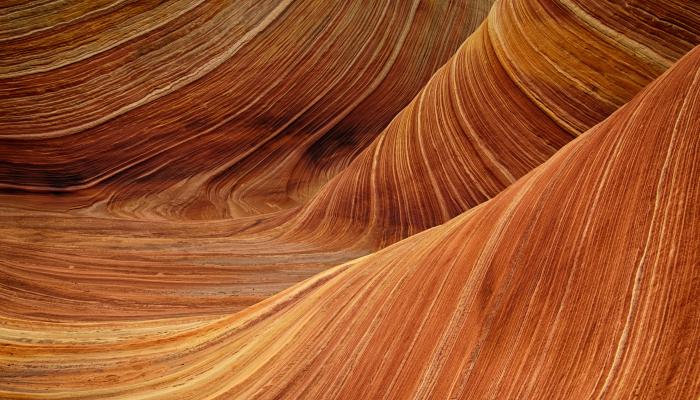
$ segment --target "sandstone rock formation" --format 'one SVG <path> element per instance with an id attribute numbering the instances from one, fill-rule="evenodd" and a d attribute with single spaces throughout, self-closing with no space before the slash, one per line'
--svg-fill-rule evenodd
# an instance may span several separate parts
<path id="1" fill-rule="evenodd" d="M 11 6 L 0 33 L 0 97 L 5 111 L 0 117 L 0 398 L 696 398 L 700 392 L 700 312 L 698 297 L 700 244 L 700 46 L 700 5 L 680 1 L 498 0 L 475 32 L 467 37 L 489 10 L 490 2 L 337 2 L 192 2 L 72 5 L 39 19 L 37 12 L 57 5 Z"/>
<path id="2" fill-rule="evenodd" d="M 210 121 L 189 86 L 81 132 L 32 134 L 55 127 L 37 109 L 52 107 L 32 95 L 38 90 L 53 97 L 54 89 L 87 91 L 60 84 L 61 67 L 41 74 L 9 75 L 1 84 L 11 88 L 4 139 L 0 139 L 0 180 L 6 189 L 0 194 L 0 227 L 7 266 L 0 273 L 9 287 L 31 288 L 2 296 L 7 314 L 51 318 L 109 319 L 128 315 L 136 318 L 235 312 L 336 264 L 367 254 L 450 219 L 492 197 L 548 158 L 561 146 L 608 116 L 700 40 L 700 7 L 674 2 L 639 2 L 634 5 L 522 0 L 496 3 L 483 24 L 378 137 L 362 127 L 326 135 L 321 127 L 308 137 L 288 116 L 277 119 L 283 125 L 261 127 L 261 112 L 269 108 L 218 101 L 239 93 L 284 108 L 292 107 L 277 96 L 301 100 L 312 78 L 327 82 L 315 63 L 280 82 L 297 82 L 292 93 L 258 85 L 281 56 L 306 61 L 295 48 L 291 56 L 281 49 L 300 24 L 289 20 L 298 13 L 310 13 L 308 6 L 274 14 L 276 23 L 252 36 L 250 43 L 210 74 L 192 84 L 203 85 L 202 96 L 214 96 L 215 125 L 226 119 L 238 128 L 232 130 L 221 126 L 206 133 L 178 121 L 192 117 Z M 405 55 L 359 111 L 364 127 L 383 125 L 410 89 L 423 79 L 415 75 L 413 65 L 425 66 L 425 59 L 441 59 L 442 46 L 417 59 L 410 57 L 423 46 L 432 49 L 433 34 L 453 38 L 444 16 L 456 12 L 455 24 L 483 14 L 486 3 L 474 2 L 468 8 L 419 3 L 407 25 L 419 40 L 409 41 Z M 310 99 L 307 118 L 321 118 L 326 128 L 348 109 L 334 106 L 324 113 L 313 111 Z M 314 10 L 301 26 L 328 22 L 313 13 L 339 13 L 338 18 L 356 18 L 339 4 L 324 11 Z M 350 164 L 300 206 L 291 206 L 302 191 L 310 195 L 332 170 Z M 286 189 L 265 191 L 270 196 L 243 195 L 249 184 L 239 185 L 232 182 L 250 181 L 250 185 L 270 188 L 281 182 Z M 345 65 L 359 55 L 352 45 L 344 58 L 333 58 L 332 65 L 357 75 Z M 352 25 L 361 31 L 398 28 L 378 16 L 375 24 Z M 117 84 L 96 84 L 94 90 L 111 90 L 113 95 L 137 89 Z M 65 110 L 55 112 L 59 124 L 83 123 Z M 244 65 L 246 90 L 229 82 Z M 89 183 L 63 184 L 73 174 L 90 175 Z M 339 49 L 320 31 L 318 49 Z M 261 215 L 233 218 L 230 215 L 290 207 Z M 353 142 L 339 151 L 333 135 Z M 142 160 L 124 164 L 116 159 L 141 154 Z M 271 49 L 257 42 L 268 43 L 268 34 L 282 42 Z M 91 56 L 66 66 L 67 69 L 96 61 Z M 86 108 L 86 103 L 60 102 L 61 107 Z M 316 153 L 315 161 L 300 161 L 302 152 Z M 128 71 L 141 58 L 123 60 Z M 330 80 L 349 91 L 347 79 Z M 399 13 L 404 9 L 392 2 L 384 6 Z M 244 12 L 266 13 L 262 4 Z M 118 69 L 94 79 L 111 79 Z M 159 141 L 161 151 L 142 141 Z M 317 138 L 303 145 L 297 138 Z M 113 176 L 102 181 L 94 173 Z M 251 152 L 243 161 L 239 151 Z M 391 46 L 370 41 L 368 46 Z"/>

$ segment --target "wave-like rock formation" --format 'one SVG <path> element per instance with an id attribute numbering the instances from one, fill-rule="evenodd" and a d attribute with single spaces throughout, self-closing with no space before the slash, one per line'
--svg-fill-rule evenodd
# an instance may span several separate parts
<path id="1" fill-rule="evenodd" d="M 255 218 L 232 221 L 231 217 L 287 208 L 303 200 L 365 148 L 482 21 L 493 2 L 482 0 L 466 4 L 429 2 L 257 1 L 235 2 L 142 2 L 73 4 L 19 4 L 6 8 L 0 34 L 0 136 L 0 214 L 2 259 L 0 295 L 5 313 L 42 318 L 131 318 L 239 310 L 331 266 L 367 253 L 366 249 L 308 255 L 310 244 L 273 243 L 262 234 L 236 241 L 230 237 L 243 229 L 250 233 L 288 219 L 284 210 L 264 226 Z M 206 226 L 188 221 L 208 219 Z"/>
<path id="2" fill-rule="evenodd" d="M 382 244 L 391 243 L 444 222 L 492 197 L 551 156 L 560 147 L 607 117 L 700 41 L 700 5 L 668 2 L 640 2 L 634 6 L 613 2 L 581 1 L 518 0 L 497 2 L 482 27 L 469 38 L 447 65 L 436 74 L 416 98 L 353 163 L 320 191 L 301 212 L 301 224 L 332 233 L 336 228 L 326 223 L 328 216 L 357 224 L 368 230 Z M 669 22 L 667 14 L 678 17 Z"/>
<path id="3" fill-rule="evenodd" d="M 58 210 L 106 201 L 114 213 L 140 218 L 207 219 L 255 214 L 296 205 L 342 168 L 380 132 L 478 25 L 489 10 L 492 0 L 475 0 L 463 5 L 419 0 L 389 1 L 248 0 L 232 2 L 181 0 L 176 1 L 80 2 L 67 6 L 61 2 L 21 3 L 4 5 L 0 25 L 0 96 L 5 112 L 0 115 L 0 187 L 23 191 L 72 195 L 57 201 Z"/>
<path id="4" fill-rule="evenodd" d="M 0 118 L 0 186 L 1 303 L 4 316 L 52 321 L 135 320 L 181 316 L 220 315 L 238 311 L 330 267 L 364 255 L 446 221 L 486 201 L 552 156 L 559 148 L 612 113 L 700 41 L 700 5 L 666 1 L 626 3 L 589 1 L 516 0 L 497 2 L 484 23 L 419 92 L 418 88 L 485 14 L 489 2 L 470 2 L 468 6 L 432 3 L 374 2 L 372 7 L 328 2 L 258 3 L 250 7 L 204 3 L 176 12 L 171 8 L 135 11 L 132 4 L 68 12 L 57 20 L 34 18 L 37 9 L 17 7 L 0 46 L 10 64 L 3 66 L 0 92 L 6 112 Z M 109 25 L 94 24 L 107 18 L 134 23 L 143 33 L 121 43 Z M 46 35 L 74 29 L 95 41 L 73 40 L 71 35 Z M 219 26 L 236 30 L 217 42 Z M 147 97 L 160 89 L 145 84 L 167 87 L 168 94 Z M 220 65 L 198 65 L 227 55 Z M 145 46 L 151 50 L 141 55 L 132 52 Z M 141 81 L 141 74 L 161 74 Z M 208 36 L 193 28 L 212 30 Z"/>
<path id="5" fill-rule="evenodd" d="M 617 111 L 491 199 L 440 226 L 425 231 L 368 256 L 337 266 L 233 316 L 177 318 L 136 322 L 68 323 L 36 322 L 5 318 L 2 322 L 0 393 L 3 397 L 98 398 L 574 398 L 696 398 L 700 390 L 700 337 L 698 293 L 700 248 L 700 96 L 700 50 L 699 46 Z"/>

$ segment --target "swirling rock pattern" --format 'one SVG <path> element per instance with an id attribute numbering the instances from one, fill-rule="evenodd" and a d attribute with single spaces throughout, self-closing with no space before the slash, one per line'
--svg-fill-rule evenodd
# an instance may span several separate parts
<path id="1" fill-rule="evenodd" d="M 700 3 L 680 1 L 509 0 L 492 1 L 233 1 L 6 3 L 0 18 L 0 398 L 590 398 L 695 398 L 700 391 L 697 267 L 700 256 L 699 208 L 700 48 Z"/>
<path id="2" fill-rule="evenodd" d="M 568 145 L 496 197 L 438 227 L 416 235 L 369 256 L 340 265 L 233 316 L 217 318 L 186 318 L 119 324 L 28 324 L 20 320 L 4 320 L 3 328 L 5 370 L 0 381 L 4 397 L 38 394 L 48 398 L 81 397 L 366 398 L 586 398 L 591 397 L 694 398 L 700 389 L 697 287 L 700 252 L 700 185 L 700 46 L 618 111 Z"/>
<path id="3" fill-rule="evenodd" d="M 561 146 L 601 121 L 626 102 L 681 55 L 700 42 L 700 6 L 668 2 L 630 6 L 593 2 L 523 1 L 498 2 L 481 28 L 469 38 L 447 65 L 438 71 L 413 102 L 395 119 L 372 145 L 313 198 L 302 213 L 303 224 L 310 226 L 321 220 L 318 229 L 327 227 L 324 216 L 332 213 L 334 217 L 356 221 L 370 230 L 380 243 L 391 243 L 444 222 L 492 197 L 526 173 L 546 160 Z M 687 11 L 677 24 L 661 19 L 666 13 L 677 14 Z"/>
<path id="4" fill-rule="evenodd" d="M 212 30 L 220 19 L 250 38 L 227 60 L 192 83 L 143 104 L 99 124 L 70 133 L 57 125 L 82 123 L 67 108 L 83 109 L 82 115 L 100 114 L 144 87 L 111 81 L 121 69 L 145 71 L 168 60 L 176 65 L 162 70 L 164 85 L 180 81 L 181 59 L 133 57 L 102 65 L 102 57 L 116 57 L 124 46 L 153 46 L 151 34 L 109 48 L 111 29 L 92 27 L 108 37 L 95 42 L 94 56 L 76 60 L 68 56 L 72 48 L 89 45 L 66 39 L 61 59 L 69 64 L 22 76 L 8 70 L 0 82 L 10 95 L 0 147 L 0 180 L 6 186 L 0 204 L 4 264 L 0 275 L 7 289 L 0 293 L 6 315 L 44 319 L 89 320 L 147 318 L 226 313 L 242 309 L 327 268 L 368 253 L 446 221 L 492 197 L 552 155 L 560 147 L 610 114 L 700 40 L 700 8 L 695 3 L 645 2 L 631 4 L 521 0 L 497 3 L 483 24 L 381 134 L 376 134 L 452 46 L 485 12 L 487 3 L 475 2 L 464 8 L 453 4 L 421 3 L 407 10 L 402 4 L 376 2 L 377 9 L 362 7 L 267 4 L 217 11 L 221 5 L 203 4 L 182 17 L 187 22 L 208 7 Z M 62 84 L 61 72 L 76 80 L 93 68 L 115 70 L 92 77 L 106 82 L 80 88 Z M 116 14 L 109 8 L 58 23 L 59 30 Z M 385 56 L 382 69 L 361 66 L 370 48 Z M 374 81 L 380 84 L 354 108 L 352 88 L 369 89 Z M 365 51 L 340 40 L 356 36 L 351 26 L 367 38 Z M 58 40 L 63 36 L 45 36 L 40 26 L 34 34 L 15 32 L 17 44 L 30 37 Z M 193 48 L 186 59 L 200 64 L 208 53 Z M 272 68 L 286 71 L 272 87 L 259 85 L 270 80 Z M 206 43 L 220 58 L 223 44 L 212 40 Z M 98 101 L 98 91 L 108 91 L 116 101 Z M 353 24 L 356 14 L 373 13 L 374 18 Z M 176 24 L 161 34 L 188 33 Z M 140 12 L 133 22 L 143 24 L 150 14 Z M 262 215 L 228 218 L 282 208 L 286 209 Z M 242 28 L 238 21 L 259 21 L 255 27 Z M 338 168 L 349 165 L 312 195 Z M 83 102 L 57 101 L 81 94 Z M 34 51 L 58 51 L 52 46 L 39 46 Z M 65 184 L 76 172 L 81 178 L 74 184 Z M 61 106 L 49 119 L 45 110 Z M 282 115 L 291 107 L 303 114 Z M 430 55 L 415 57 L 426 46 Z M 405 30 L 402 47 L 395 42 Z M 442 46 L 427 45 L 440 37 Z M 225 36 L 232 47 L 237 36 Z M 136 12 L 126 6 L 119 13 Z"/>
<path id="5" fill-rule="evenodd" d="M 4 265 L 0 272 L 8 290 L 2 294 L 5 312 L 44 318 L 105 318 L 178 315 L 201 311 L 235 311 L 333 265 L 367 253 L 364 248 L 309 255 L 309 244 L 268 243 L 277 233 L 230 240 L 243 227 L 261 224 L 254 219 L 231 222 L 233 217 L 292 207 L 308 196 L 365 148 L 482 21 L 492 1 L 480 0 L 464 4 L 426 1 L 334 2 L 323 1 L 159 2 L 76 3 L 65 9 L 58 3 L 8 6 L 0 41 L 0 96 L 5 112 L 0 115 L 0 177 Z M 266 226 L 277 226 L 287 213 L 282 212 Z M 209 219 L 206 226 L 187 221 Z"/>
<path id="6" fill-rule="evenodd" d="M 468 6 L 417 0 L 376 2 L 259 0 L 229 2 L 181 1 L 80 2 L 63 11 L 61 3 L 7 6 L 0 39 L 0 97 L 7 112 L 0 115 L 0 185 L 6 189 L 73 194 L 73 207 L 107 200 L 112 213 L 140 218 L 205 219 L 247 215 L 289 207 L 304 199 L 366 146 L 480 23 L 493 1 L 471 1 Z"/>

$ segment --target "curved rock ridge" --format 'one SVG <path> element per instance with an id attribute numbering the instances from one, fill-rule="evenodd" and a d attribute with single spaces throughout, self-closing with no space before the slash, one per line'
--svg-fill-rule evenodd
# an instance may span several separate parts
<path id="1" fill-rule="evenodd" d="M 232 316 L 188 318 L 122 323 L 56 324 L 3 319 L 0 395 L 9 398 L 38 395 L 44 398 L 174 398 L 659 398 L 692 399 L 700 392 L 700 306 L 697 302 L 700 250 L 700 135 L 700 51 L 697 47 L 617 112 L 554 154 L 548 161 L 518 180 L 494 198 L 433 229 L 427 230 L 371 255 L 340 265 Z"/>
<path id="2" fill-rule="evenodd" d="M 412 103 L 407 106 L 372 144 L 305 206 L 296 224 L 319 231 L 330 230 L 318 236 L 331 235 L 334 228 L 325 218 L 347 220 L 367 227 L 381 244 L 391 243 L 444 222 L 492 197 L 547 159 L 564 144 L 601 121 L 622 105 L 682 55 L 700 42 L 700 4 L 677 2 L 627 2 L 625 6 L 612 2 L 586 1 L 517 0 L 497 2 L 482 27 L 469 38 L 447 65 L 440 69 Z M 678 22 L 661 19 L 667 15 L 680 15 Z"/>
<path id="3" fill-rule="evenodd" d="M 226 199 L 239 190 L 212 177 L 239 179 L 241 167 L 219 140 L 196 139 L 155 156 L 148 165 L 168 176 L 165 182 L 135 165 L 116 175 L 114 180 L 75 193 L 39 194 L 6 190 L 0 197 L 0 303 L 3 315 L 49 321 L 100 321 L 214 315 L 236 312 L 330 267 L 364 255 L 441 223 L 489 199 L 549 158 L 560 147 L 610 114 L 699 40 L 700 11 L 696 3 L 657 1 L 605 3 L 590 1 L 521 0 L 497 3 L 486 21 L 375 140 L 304 205 L 258 216 L 200 221 L 196 219 L 216 216 L 241 202 L 190 202 L 194 198 Z M 421 48 L 446 11 L 437 3 L 419 3 L 406 40 L 419 55 L 436 50 Z M 283 33 L 307 25 L 286 21 L 290 7 L 251 41 L 252 50 L 269 51 L 274 62 L 285 56 L 284 47 L 267 48 L 257 41 L 289 40 Z M 370 124 L 381 118 L 396 89 L 404 96 L 403 81 L 393 81 L 376 89 L 359 115 Z M 15 139 L 2 141 L 6 154 L 33 168 L 55 167 L 50 157 L 35 165 L 38 154 L 21 148 L 60 139 Z M 365 145 L 347 143 L 345 154 L 324 137 L 310 144 L 318 162 L 342 166 Z M 301 147 L 283 131 L 259 149 L 264 154 L 272 146 L 278 154 L 296 154 Z M 323 181 L 321 169 L 296 161 L 291 164 L 270 163 L 252 173 L 295 165 L 293 171 Z M 190 135 L 171 118 L 158 113 L 145 115 L 141 121 Z M 413 71 L 433 56 L 411 58 L 407 55 L 393 62 L 395 73 Z M 331 10 L 299 9 L 310 17 L 331 12 L 342 20 L 354 13 L 339 6 Z M 255 201 L 262 209 L 280 207 L 278 194 L 268 193 Z M 217 70 L 197 81 L 215 93 L 231 88 L 215 86 Z M 449 3 L 460 16 L 475 15 L 481 3 L 471 3 L 465 8 Z M 66 145 L 72 158 L 81 149 L 92 149 L 93 140 Z M 231 60 L 255 60 L 269 66 L 272 61 L 242 51 Z M 355 28 L 362 30 L 372 27 L 378 35 L 388 28 L 366 22 Z M 222 141 L 237 140 L 240 131 L 225 131 Z M 235 105 L 217 103 L 216 112 L 230 113 Z M 285 196 L 302 189 L 287 181 Z M 429 18 L 433 28 L 422 29 L 418 18 Z M 251 108 L 250 121 L 260 121 L 259 108 Z M 276 185 L 277 180 L 261 179 L 250 184 Z M 222 175 L 218 175 L 219 161 L 232 167 Z M 335 49 L 321 34 L 315 43 Z M 257 92 L 264 103 L 276 92 Z M 131 179 L 133 170 L 145 173 L 143 179 Z M 172 98 L 181 100 L 190 93 L 188 88 Z M 64 179 L 53 171 L 46 174 L 47 179 Z M 363 130 L 364 139 L 367 143 L 375 134 Z M 409 39 L 416 28 L 420 32 L 414 44 Z M 305 75 L 317 80 L 318 67 Z M 307 116 L 316 118 L 320 110 L 310 109 Z M 148 147 L 133 147 L 150 155 Z M 304 82 L 300 79 L 286 98 Z M 80 133 L 59 140 L 80 138 Z M 271 133 L 270 127 L 255 132 Z"/>
<path id="4" fill-rule="evenodd" d="M 0 188 L 12 191 L 63 194 L 71 209 L 107 200 L 116 214 L 139 218 L 208 219 L 256 214 L 299 205 L 362 150 L 411 99 L 485 17 L 493 0 L 471 0 L 466 4 L 420 0 L 390 1 L 247 0 L 232 2 L 181 0 L 167 2 L 151 1 L 79 1 L 67 6 L 55 1 L 3 6 L 0 24 L 0 98 L 5 112 L 0 114 Z"/>

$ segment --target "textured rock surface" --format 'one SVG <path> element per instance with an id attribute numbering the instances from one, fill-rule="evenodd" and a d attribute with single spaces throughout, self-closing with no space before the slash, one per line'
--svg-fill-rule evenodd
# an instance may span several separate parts
<path id="1" fill-rule="evenodd" d="M 261 224 L 255 219 L 236 221 L 234 217 L 287 208 L 304 199 L 366 147 L 483 20 L 493 1 L 454 2 L 404 1 L 351 2 L 343 1 L 255 1 L 235 2 L 151 2 L 102 4 L 87 2 L 62 9 L 57 4 L 9 6 L 0 41 L 0 99 L 6 112 L 0 114 L 0 224 L 4 263 L 0 275 L 8 291 L 2 294 L 5 312 L 37 317 L 116 318 L 197 313 L 202 310 L 231 312 L 254 303 L 321 270 L 366 253 L 367 249 L 316 250 L 308 243 L 269 242 L 278 232 L 235 241 L 230 237 L 247 226 Z M 288 218 L 283 211 L 265 226 L 275 227 Z M 206 226 L 190 221 L 208 219 Z"/>
<path id="2" fill-rule="evenodd" d="M 700 3 L 683 1 L 510 0 L 492 1 L 250 1 L 230 2 L 9 2 L 0 14 L 0 398 L 590 398 L 696 398 L 700 391 L 700 308 L 697 303 L 700 253 L 700 48 Z"/>
<path id="3" fill-rule="evenodd" d="M 668 2 L 642 2 L 635 7 L 589 1 L 569 2 L 523 0 L 498 2 L 481 28 L 471 36 L 446 66 L 439 71 L 411 104 L 403 110 L 375 142 L 311 201 L 304 212 L 309 225 L 322 221 L 330 209 L 334 216 L 362 222 L 384 243 L 392 242 L 441 223 L 497 194 L 515 180 L 543 162 L 565 143 L 602 120 L 626 102 L 681 55 L 700 42 L 700 6 Z M 676 25 L 659 19 L 672 9 L 693 21 Z M 607 14 L 615 11 L 615 19 Z"/>
<path id="4" fill-rule="evenodd" d="M 183 0 L 167 2 L 148 1 L 105 4 L 82 1 L 65 10 L 58 4 L 8 6 L 0 37 L 0 97 L 7 112 L 0 116 L 0 185 L 7 188 L 78 194 L 81 206 L 107 199 L 115 213 L 139 218 L 200 219 L 248 215 L 292 206 L 305 198 L 368 144 L 481 22 L 493 0 L 470 1 L 468 5 L 416 0 L 396 2 L 253 0 L 223 2 Z"/>
<path id="5" fill-rule="evenodd" d="M 46 324 L 7 320 L 2 324 L 4 371 L 0 379 L 3 396 L 38 391 L 48 397 L 115 396 L 262 398 L 537 398 L 640 397 L 694 398 L 700 389 L 697 287 L 700 250 L 700 186 L 700 47 L 616 113 L 556 153 L 548 161 L 492 199 L 441 226 L 426 231 L 369 256 L 338 266 L 233 316 L 214 319 L 193 318 L 113 324 Z"/>
<path id="6" fill-rule="evenodd" d="M 552 155 L 561 146 L 608 116 L 700 40 L 700 6 L 694 3 L 641 2 L 633 6 L 589 1 L 567 2 L 520 0 L 496 3 L 485 22 L 378 137 L 378 130 L 460 35 L 468 31 L 459 21 L 474 21 L 487 3 L 471 3 L 467 8 L 451 4 L 419 3 L 412 14 L 395 4 L 377 3 L 376 13 L 392 10 L 407 29 L 406 41 L 385 77 L 356 112 L 367 128 L 303 131 L 296 117 L 281 115 L 265 127 L 265 110 L 311 107 L 303 115 L 337 127 L 348 122 L 329 123 L 347 110 L 309 90 L 312 79 L 329 84 L 327 69 L 341 69 L 347 75 L 329 88 L 345 106 L 360 94 L 349 92 L 364 62 L 356 46 L 337 44 L 319 31 L 315 42 L 289 38 L 318 24 L 334 32 L 337 28 L 315 13 L 331 13 L 342 21 L 371 11 L 340 6 L 317 9 L 290 5 L 265 29 L 256 34 L 221 66 L 192 83 L 214 102 L 205 108 L 190 85 L 87 130 L 57 135 L 59 124 L 73 125 L 84 120 L 70 117 L 67 108 L 79 108 L 89 115 L 91 95 L 82 102 L 62 101 L 54 119 L 38 117 L 52 106 L 30 95 L 28 87 L 86 91 L 60 85 L 61 68 L 0 80 L 6 88 L 14 88 L 1 127 L 7 134 L 0 142 L 0 180 L 6 183 L 0 198 L 0 238 L 5 266 L 0 272 L 7 290 L 0 295 L 6 314 L 43 319 L 123 319 L 235 312 L 330 267 L 371 252 L 445 221 L 492 197 Z M 301 64 L 325 48 L 343 56 L 293 69 L 276 89 L 262 85 L 285 56 Z M 381 19 L 351 25 L 357 34 L 398 35 L 399 24 Z M 291 206 L 300 190 L 308 194 L 334 170 L 350 164 L 301 206 Z M 284 183 L 285 190 L 247 197 L 243 192 L 258 190 L 232 183 L 246 181 L 258 188 Z M 146 89 L 117 82 L 94 87 L 117 94 Z M 222 216 L 288 206 L 292 208 L 255 216 L 228 218 Z M 261 4 L 250 9 L 233 6 L 232 13 L 272 13 Z M 381 75 L 377 69 L 364 75 L 363 90 Z M 99 54 L 64 68 L 81 68 L 107 54 Z M 367 41 L 368 48 L 397 47 L 396 43 Z M 75 184 L 83 190 L 65 182 L 77 174 L 88 179 Z M 289 20 L 295 13 L 310 13 L 303 23 Z M 207 122 L 200 128 L 184 122 L 189 117 Z M 141 58 L 130 58 L 124 68 L 133 71 Z M 431 34 L 451 38 L 437 47 Z M 110 80 L 119 68 L 108 63 L 115 72 L 94 77 Z M 340 150 L 334 137 L 352 141 Z M 41 125 L 54 134 L 36 136 Z M 175 75 L 180 62 L 162 72 Z M 139 153 L 139 161 L 116 161 Z M 236 158 L 240 151 L 252 152 L 243 161 Z M 101 182 L 93 173 L 112 175 Z M 95 101 L 103 109 L 114 102 Z M 66 52 L 80 42 L 68 41 Z M 255 148 L 237 146 L 245 141 Z"/>

